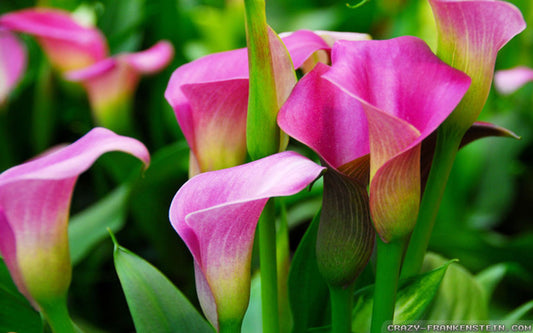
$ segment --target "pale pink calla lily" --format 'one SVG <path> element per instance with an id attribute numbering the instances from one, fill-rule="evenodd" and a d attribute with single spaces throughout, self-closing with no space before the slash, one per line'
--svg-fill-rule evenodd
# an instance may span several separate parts
<path id="1" fill-rule="evenodd" d="M 106 129 L 96 128 L 71 145 L 10 169 L 0 174 L 0 251 L 15 283 L 19 289 L 32 303 L 37 308 L 65 296 L 71 279 L 71 271 L 67 230 L 70 202 L 74 186 L 78 176 L 90 167 L 99 156 L 110 151 L 122 151 L 140 158 L 145 164 L 149 164 L 149 154 L 144 145 L 135 139 L 120 136 Z"/>
<path id="2" fill-rule="evenodd" d="M 525 66 L 520 66 L 512 69 L 496 71 L 494 79 L 494 82 L 496 90 L 505 95 L 511 94 L 516 91 L 529 82 L 533 81 L 533 69 Z"/>
<path id="3" fill-rule="evenodd" d="M 443 122 L 459 102 L 468 88 L 470 81 L 466 75 L 450 67 L 438 59 L 424 42 L 414 37 L 402 37 L 384 41 L 337 42 L 333 48 L 331 70 L 324 65 L 318 66 L 301 81 L 301 90 L 297 87 L 278 118 L 279 126 L 290 135 L 307 144 L 320 154 L 327 163 L 341 171 L 351 162 L 370 152 L 370 209 L 375 227 L 384 241 L 406 236 L 412 229 L 416 220 L 420 195 L 420 143 Z M 304 100 L 308 101 L 305 108 L 298 107 Z M 317 97 L 309 99 L 313 94 Z"/>
<path id="4" fill-rule="evenodd" d="M 456 111 L 451 116 L 449 121 L 464 132 L 468 129 L 477 118 L 483 107 L 487 98 L 492 80 L 497 53 L 513 37 L 525 29 L 526 25 L 520 10 L 509 2 L 493 0 L 429 0 L 436 20 L 438 35 L 438 56 L 444 61 L 454 67 L 465 72 L 472 80 L 472 84 L 468 92 Z"/>
<path id="5" fill-rule="evenodd" d="M 97 29 L 90 27 L 85 27 L 75 21 L 69 12 L 55 9 L 43 8 L 36 8 L 34 9 L 26 9 L 5 14 L 0 17 L 0 27 L 4 27 L 14 31 L 30 34 L 36 38 L 45 51 L 52 65 L 61 72 L 83 68 L 92 64 L 105 58 L 107 54 L 107 45 L 105 39 Z"/>
<path id="6" fill-rule="evenodd" d="M 323 168 L 309 160 L 293 152 L 282 152 L 250 163 L 227 169 L 203 173 L 191 178 L 177 193 L 172 202 L 170 209 L 170 219 L 173 226 L 187 245 L 194 258 L 197 290 L 201 305 L 207 317 L 216 328 L 225 321 L 241 321 L 246 310 L 249 298 L 251 257 L 255 228 L 262 210 L 270 197 L 287 196 L 299 192 L 319 176 Z"/>
<path id="7" fill-rule="evenodd" d="M 206 56 L 180 67 L 173 73 L 165 93 L 165 97 L 174 110 L 178 122 L 191 149 L 191 175 L 210 170 L 215 170 L 240 164 L 244 161 L 246 154 L 246 120 L 248 100 L 248 62 L 246 49 L 239 49 Z M 318 35 L 310 31 L 298 31 L 290 34 L 280 34 L 293 62 L 294 68 L 298 68 L 318 50 L 325 50 L 329 52 L 331 45 Z M 349 34 L 344 38 L 368 38 L 362 34 Z M 279 48 L 274 52 L 282 52 Z"/>
<path id="8" fill-rule="evenodd" d="M 25 71 L 27 63 L 26 49 L 22 43 L 18 40 L 16 36 L 9 31 L 0 27 L 0 106 L 4 104 L 9 94 L 20 80 Z"/>
<path id="9" fill-rule="evenodd" d="M 168 41 L 160 41 L 149 49 L 140 52 L 120 54 L 97 62 L 85 68 L 73 71 L 69 71 L 64 74 L 66 79 L 75 82 L 81 82 L 88 92 L 90 104 L 95 114 L 96 120 L 102 125 L 114 129 L 120 128 L 120 121 L 127 121 L 123 119 L 116 119 L 116 114 L 120 109 L 121 104 L 128 103 L 134 93 L 139 81 L 141 74 L 150 74 L 158 72 L 167 66 L 172 59 L 174 52 L 173 46 Z"/>

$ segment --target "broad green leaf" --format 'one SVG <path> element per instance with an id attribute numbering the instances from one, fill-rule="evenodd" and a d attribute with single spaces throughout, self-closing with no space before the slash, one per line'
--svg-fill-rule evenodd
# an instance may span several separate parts
<path id="1" fill-rule="evenodd" d="M 39 313 L 33 309 L 33 308 L 23 295 L 19 293 L 12 281 L 6 266 L 0 258 L 0 332 L 22 332 L 27 333 L 42 332 L 42 321 Z"/>
<path id="2" fill-rule="evenodd" d="M 400 280 L 396 300 L 394 319 L 394 323 L 411 322 L 420 320 L 433 300 L 436 294 L 451 261 L 431 271 L 408 279 L 404 279 Z M 374 285 L 359 290 L 354 297 L 354 305 L 352 321 L 352 330 L 355 332 L 369 332 L 371 320 L 373 303 Z"/>
<path id="3" fill-rule="evenodd" d="M 89 208 L 71 218 L 69 226 L 69 242 L 71 259 L 73 266 L 83 259 L 99 242 L 108 237 L 107 227 L 114 232 L 118 231 L 125 225 L 126 211 L 126 205 L 130 189 L 129 185 L 123 185 L 115 190 L 106 197 Z"/>
<path id="4" fill-rule="evenodd" d="M 115 244 L 114 257 L 115 267 L 121 283 L 137 333 L 149 332 L 168 333 L 182 332 L 184 333 L 193 332 L 201 333 L 205 332 L 212 333 L 213 329 L 184 296 L 162 273 L 149 263 L 128 250 L 120 246 L 112 236 Z"/>
<path id="5" fill-rule="evenodd" d="M 457 263 L 455 263 L 449 266 L 448 272 L 444 278 L 436 297 L 425 319 L 430 320 L 445 320 L 449 321 L 458 320 L 484 320 L 488 319 L 488 302 L 485 293 L 480 284 L 471 273 Z M 426 256 L 422 270 L 425 271 L 441 265 L 448 260 L 430 252 Z"/>
<path id="6" fill-rule="evenodd" d="M 304 332 L 309 328 L 315 326 L 323 325 L 328 312 L 326 310 L 329 299 L 329 294 L 327 285 L 319 272 L 316 257 L 316 245 L 317 233 L 320 217 L 320 211 L 315 217 L 308 228 L 297 249 L 291 264 L 289 275 L 289 300 L 294 322 L 293 332 Z"/>

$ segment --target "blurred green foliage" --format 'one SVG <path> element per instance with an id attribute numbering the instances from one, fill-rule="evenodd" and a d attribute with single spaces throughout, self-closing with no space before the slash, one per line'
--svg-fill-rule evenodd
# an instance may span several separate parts
<path id="1" fill-rule="evenodd" d="M 161 73 L 142 79 L 134 100 L 134 116 L 140 140 L 147 145 L 152 155 L 152 165 L 141 177 L 129 183 L 128 205 L 117 204 L 116 211 L 106 211 L 111 220 L 126 217 L 115 228 L 119 242 L 156 266 L 178 286 L 192 303 L 197 306 L 191 256 L 168 222 L 168 208 L 174 194 L 187 179 L 188 149 L 170 107 L 163 96 L 170 75 L 179 66 L 206 54 L 245 46 L 243 5 L 237 0 L 40 0 L 39 5 L 63 8 L 77 13 L 96 24 L 105 34 L 112 54 L 145 49 L 162 39 L 170 40 L 176 51 L 172 64 Z M 499 262 L 509 266 L 494 289 L 489 306 L 489 318 L 498 319 L 533 298 L 533 226 L 531 212 L 533 202 L 533 84 L 505 97 L 492 90 L 481 119 L 507 127 L 522 137 L 520 141 L 498 138 L 485 139 L 467 146 L 459 154 L 447 189 L 429 249 L 448 258 L 457 258 L 464 268 L 475 274 Z M 94 126 L 86 95 L 80 88 L 63 81 L 50 67 L 38 45 L 31 37 L 22 36 L 29 53 L 28 71 L 0 114 L 0 171 L 21 163 L 55 145 L 76 140 Z M 268 0 L 267 19 L 276 32 L 302 29 L 365 32 L 379 40 L 408 34 L 421 37 L 434 47 L 435 31 L 427 0 L 372 0 L 357 9 L 349 9 L 345 1 L 317 0 Z M 133 332 L 133 325 L 113 264 L 113 244 L 105 236 L 76 264 L 70 294 L 70 308 L 76 322 L 89 331 Z M 108 154 L 80 177 L 74 195 L 71 212 L 74 216 L 107 197 L 120 184 L 112 165 L 134 163 L 122 156 Z M 320 183 L 310 192 L 302 193 L 298 199 L 287 200 L 291 244 L 294 251 L 320 203 Z M 529 28 L 501 50 L 496 69 L 504 69 L 520 65 L 533 66 L 533 31 Z M 33 0 L 2 0 L 0 4 L 0 14 L 37 5 Z M 533 2 L 529 0 L 512 0 L 521 9 L 528 22 L 533 25 Z M 315 156 L 306 148 L 293 141 L 290 148 Z M 533 319 L 530 312 L 525 318 Z"/>

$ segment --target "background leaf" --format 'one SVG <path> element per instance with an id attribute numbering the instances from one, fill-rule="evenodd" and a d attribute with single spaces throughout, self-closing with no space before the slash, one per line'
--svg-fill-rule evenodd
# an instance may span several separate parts
<path id="1" fill-rule="evenodd" d="M 42 332 L 43 327 L 40 315 L 30 304 L 23 295 L 19 293 L 16 287 L 12 281 L 4 261 L 0 259 L 0 332 L 16 332 L 33 333 Z"/>
<path id="2" fill-rule="evenodd" d="M 114 255 L 115 267 L 118 275 L 132 316 L 138 333 L 149 332 L 167 333 L 174 332 L 195 332 L 200 333 L 207 332 L 212 333 L 213 329 L 176 287 L 159 271 L 146 261 L 121 246 L 114 239 L 115 245 Z"/>
<path id="3" fill-rule="evenodd" d="M 443 280 L 436 297 L 425 319 L 430 320 L 444 320 L 448 321 L 459 320 L 484 320 L 488 319 L 488 301 L 485 293 L 481 286 L 471 273 L 457 263 L 450 265 L 447 273 Z M 438 267 L 447 262 L 447 260 L 436 254 L 428 253 L 425 258 L 424 265 L 422 269 L 424 271 Z"/>
<path id="4" fill-rule="evenodd" d="M 289 273 L 289 300 L 294 322 L 293 332 L 304 332 L 311 327 L 324 325 L 329 312 L 327 311 L 329 300 L 329 294 L 327 285 L 319 272 L 316 257 L 316 244 L 317 234 L 320 217 L 320 210 L 309 226 L 297 249 L 292 262 Z"/>
<path id="5" fill-rule="evenodd" d="M 72 264 L 75 265 L 87 255 L 91 250 L 96 245 L 109 235 L 107 229 L 108 228 L 114 232 L 118 232 L 125 224 L 126 207 L 126 203 L 129 193 L 130 185 L 122 185 L 110 194 L 89 208 L 71 218 L 69 225 L 69 233 L 70 253 Z"/>
<path id="6" fill-rule="evenodd" d="M 396 300 L 394 319 L 394 323 L 411 323 L 421 319 L 436 295 L 442 280 L 451 262 L 447 262 L 432 271 L 407 279 L 400 280 Z M 354 306 L 352 320 L 352 331 L 357 332 L 369 332 L 370 328 L 373 302 L 374 286 L 372 285 L 356 291 L 354 298 Z"/>

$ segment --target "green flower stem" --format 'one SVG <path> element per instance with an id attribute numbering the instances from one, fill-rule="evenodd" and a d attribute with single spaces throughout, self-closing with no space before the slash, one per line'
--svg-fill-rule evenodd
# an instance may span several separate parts
<path id="1" fill-rule="evenodd" d="M 53 75 L 49 62 L 42 60 L 39 68 L 37 84 L 36 83 L 35 89 L 32 118 L 32 141 L 34 148 L 37 153 L 40 153 L 49 148 L 52 141 L 54 130 L 54 112 L 55 108 L 54 97 L 54 92 Z"/>
<path id="2" fill-rule="evenodd" d="M 0 157 L 1 155 L 0 162 L 0 172 L 4 171 L 13 165 L 14 161 L 12 150 L 10 143 L 11 142 L 8 129 L 9 129 L 8 123 L 7 112 L 7 107 L 4 105 L 0 105 Z"/>
<path id="3" fill-rule="evenodd" d="M 405 278 L 413 276 L 419 273 L 429 242 L 446 185 L 458 150 L 463 134 L 458 131 L 454 128 L 444 123 L 438 131 L 437 139 L 433 161 L 424 192 L 421 203 L 417 222 L 411 235 L 408 248 L 405 256 L 404 265 L 400 277 Z"/>
<path id="4" fill-rule="evenodd" d="M 376 276 L 373 305 L 373 309 L 371 325 L 371 333 L 381 333 L 384 322 L 393 322 L 396 294 L 403 254 L 406 242 L 406 239 L 402 239 L 396 240 L 386 243 L 378 236 L 376 241 L 377 245 L 377 253 Z"/>
<path id="5" fill-rule="evenodd" d="M 239 321 L 226 321 L 220 322 L 219 333 L 240 333 L 241 331 L 242 324 L 242 320 L 237 320 Z"/>
<path id="6" fill-rule="evenodd" d="M 351 333 L 352 314 L 353 302 L 353 294 L 355 281 L 345 287 L 334 286 L 328 285 L 329 288 L 332 311 L 332 333 Z"/>
<path id="7" fill-rule="evenodd" d="M 263 329 L 263 333 L 279 333 L 278 302 L 277 270 L 276 249 L 275 209 L 274 199 L 270 199 L 267 203 L 265 207 L 258 223 L 259 235 L 260 275 L 261 273 L 261 291 L 262 307 Z"/>
<path id="8" fill-rule="evenodd" d="M 47 321 L 51 328 L 54 333 L 77 333 L 81 332 L 74 324 L 71 319 L 68 313 L 66 298 L 59 299 L 55 302 L 49 304 L 41 305 L 42 311 Z"/>

